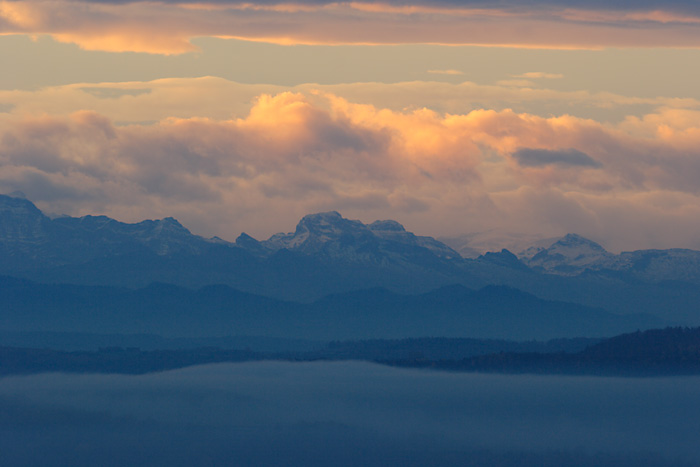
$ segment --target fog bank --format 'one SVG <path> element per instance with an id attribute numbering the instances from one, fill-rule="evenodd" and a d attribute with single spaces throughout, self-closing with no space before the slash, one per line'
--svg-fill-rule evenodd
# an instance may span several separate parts
<path id="1" fill-rule="evenodd" d="M 256 362 L 252 363 L 209 365 L 143 376 L 47 374 L 0 379 L 0 449 L 7 465 L 209 465 L 226 463 L 240 465 L 448 465 L 663 465 L 700 462 L 697 434 L 700 430 L 700 377 L 646 379 L 462 374 L 400 369 L 359 362 L 308 363 Z"/>

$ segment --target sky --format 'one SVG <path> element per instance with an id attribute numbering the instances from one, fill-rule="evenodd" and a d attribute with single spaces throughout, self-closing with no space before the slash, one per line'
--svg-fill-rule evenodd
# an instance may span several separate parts
<path id="1" fill-rule="evenodd" d="M 304 214 L 332 210 L 367 223 L 380 219 L 395 219 L 417 234 L 439 237 L 490 231 L 549 237 L 575 232 L 597 241 L 611 251 L 679 247 L 700 249 L 700 43 L 700 8 L 696 1 L 508 0 L 389 0 L 385 2 L 186 0 L 147 1 L 0 0 L 0 194 L 21 191 L 47 213 L 72 215 L 103 214 L 127 222 L 173 216 L 196 234 L 233 240 L 243 231 L 260 239 L 292 229 Z"/>

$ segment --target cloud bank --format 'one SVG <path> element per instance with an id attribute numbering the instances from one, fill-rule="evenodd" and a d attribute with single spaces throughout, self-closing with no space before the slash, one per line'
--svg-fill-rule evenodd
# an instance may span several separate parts
<path id="1" fill-rule="evenodd" d="M 700 9 L 691 2 L 624 2 L 613 7 L 602 2 L 569 1 L 499 2 L 428 2 L 252 2 L 230 1 L 89 2 L 76 0 L 44 1 L 17 0 L 0 2 L 0 34 L 48 34 L 60 41 L 74 43 L 85 49 L 118 52 L 128 51 L 167 54 L 178 54 L 196 50 L 190 41 L 194 36 L 226 37 L 286 44 L 388 44 L 415 43 L 561 48 L 639 47 L 700 47 Z"/>
<path id="2" fill-rule="evenodd" d="M 657 247 L 700 247 L 700 212 L 700 111 L 668 108 L 610 125 L 571 116 L 544 117 L 510 110 L 473 110 L 463 113 L 440 113 L 424 108 L 400 110 L 355 103 L 332 93 L 309 91 L 259 95 L 242 116 L 231 118 L 161 118 L 152 123 L 117 125 L 111 117 L 92 111 L 77 111 L 67 115 L 26 113 L 22 108 L 0 116 L 0 192 L 23 191 L 45 211 L 75 215 L 106 214 L 126 222 L 173 215 L 196 233 L 232 240 L 243 230 L 261 238 L 293 227 L 300 217 L 311 212 L 335 210 L 367 222 L 380 218 L 395 218 L 418 233 L 436 236 L 494 229 L 555 235 L 572 231 L 595 238 L 612 250 Z M 68 93 L 109 103 L 105 108 L 117 113 L 121 102 L 148 102 L 158 90 L 144 92 L 143 83 L 134 83 L 135 92 L 96 97 L 94 89 Z M 678 226 L 671 231 L 663 226 Z"/>

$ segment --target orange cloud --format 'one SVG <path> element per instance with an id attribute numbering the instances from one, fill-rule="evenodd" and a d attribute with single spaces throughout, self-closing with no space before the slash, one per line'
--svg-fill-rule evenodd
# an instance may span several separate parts
<path id="1" fill-rule="evenodd" d="M 455 76 L 464 74 L 464 72 L 458 70 L 450 69 L 441 70 L 433 69 L 434 70 L 430 70 L 426 71 L 430 74 L 451 75 Z"/>
<path id="2" fill-rule="evenodd" d="M 512 111 L 476 110 L 461 114 L 445 114 L 426 109 L 400 111 L 351 102 L 334 94 L 288 92 L 260 95 L 244 117 L 228 119 L 200 118 L 168 118 L 154 124 L 118 126 L 102 115 L 84 110 L 65 116 L 0 113 L 0 192 L 23 191 L 49 211 L 73 214 L 104 213 L 126 221 L 174 215 L 198 233 L 234 239 L 243 228 L 261 237 L 293 224 L 301 215 L 320 210 L 341 209 L 345 215 L 361 219 L 397 218 L 421 233 L 437 235 L 495 228 L 545 233 L 573 231 L 600 236 L 611 230 L 620 246 L 628 232 L 640 246 L 652 246 L 651 237 L 643 238 L 636 231 L 647 229 L 657 238 L 676 242 L 667 246 L 690 246 L 700 226 L 700 125 L 692 112 L 663 111 L 613 127 L 567 115 L 547 118 Z M 670 221 L 684 228 L 683 233 L 663 234 Z"/>
<path id="3" fill-rule="evenodd" d="M 135 34 L 129 34 L 126 30 L 95 32 L 57 33 L 51 34 L 53 38 L 59 42 L 77 44 L 85 50 L 95 51 L 118 52 L 130 51 L 135 52 L 143 52 L 169 55 L 197 51 L 196 47 L 190 43 L 188 38 L 167 36 L 160 34 L 150 34 L 146 31 L 133 27 Z"/>
<path id="4" fill-rule="evenodd" d="M 537 72 L 528 72 L 521 74 L 517 75 L 513 75 L 514 78 L 535 79 L 560 79 L 565 76 L 562 74 L 555 73 Z"/>
<path id="5" fill-rule="evenodd" d="M 372 102 L 374 106 L 399 112 L 408 109 L 429 108 L 441 114 L 463 115 L 470 110 L 483 108 L 498 110 L 510 108 L 518 114 L 529 113 L 540 115 L 561 115 L 567 112 L 578 112 L 600 121 L 618 121 L 622 111 L 633 112 L 638 119 L 659 108 L 684 110 L 700 109 L 700 102 L 693 99 L 679 99 L 659 97 L 643 98 L 624 96 L 608 93 L 593 93 L 585 91 L 555 91 L 549 89 L 506 87 L 465 82 L 454 84 L 439 82 L 355 83 L 332 85 L 304 84 L 292 87 L 260 84 L 242 84 L 215 77 L 175 78 L 149 81 L 106 83 L 79 83 L 70 85 L 40 88 L 32 91 L 0 90 L 0 106 L 17 115 L 44 113 L 62 116 L 83 109 L 93 109 L 120 124 L 131 122 L 152 122 L 172 117 L 185 118 L 197 116 L 220 120 L 246 116 L 250 110 L 250 103 L 261 94 L 275 95 L 288 91 L 304 94 L 316 103 L 314 91 L 340 96 L 351 102 Z M 630 125 L 626 131 L 648 133 L 647 129 L 634 130 Z"/>

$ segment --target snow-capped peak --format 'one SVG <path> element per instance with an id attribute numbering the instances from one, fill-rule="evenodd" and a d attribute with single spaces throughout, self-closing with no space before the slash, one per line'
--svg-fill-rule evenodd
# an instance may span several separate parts
<path id="1" fill-rule="evenodd" d="M 336 211 L 305 215 L 298 224 L 294 232 L 276 234 L 260 244 L 271 253 L 284 248 L 311 254 L 321 254 L 328 257 L 341 258 L 355 262 L 362 261 L 380 261 L 387 256 L 407 254 L 411 251 L 429 251 L 441 258 L 459 258 L 459 254 L 440 242 L 429 237 L 422 237 L 406 231 L 400 223 L 392 220 L 380 220 L 367 225 L 358 220 L 345 219 Z M 399 249 L 396 245 L 403 245 Z"/>
<path id="2" fill-rule="evenodd" d="M 529 266 L 541 267 L 547 270 L 557 270 L 561 272 L 568 271 L 574 272 L 606 261 L 614 256 L 605 250 L 602 246 L 593 241 L 576 234 L 570 233 L 555 242 L 547 248 L 542 249 L 527 260 L 524 254 L 520 257 L 526 260 Z"/>

